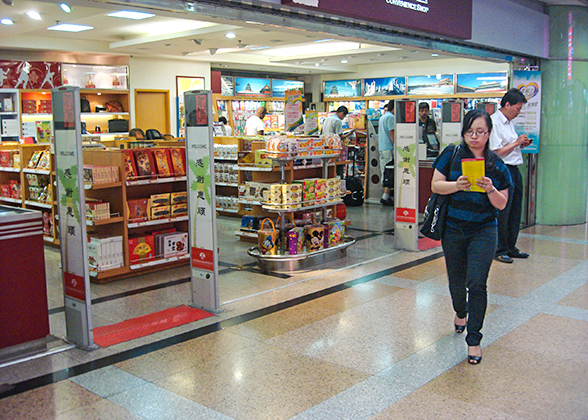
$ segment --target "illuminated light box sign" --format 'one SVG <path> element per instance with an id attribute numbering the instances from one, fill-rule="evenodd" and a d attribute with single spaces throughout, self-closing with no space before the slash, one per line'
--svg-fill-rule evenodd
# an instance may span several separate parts
<path id="1" fill-rule="evenodd" d="M 401 77 L 379 78 L 364 79 L 364 96 L 378 96 L 401 95 L 405 95 L 406 89 L 406 77 Z"/>
<path id="2" fill-rule="evenodd" d="M 508 84 L 508 77 L 506 72 L 496 72 L 494 73 L 481 73 L 457 74 L 456 89 L 456 93 L 468 93 L 491 92 L 506 92 Z"/>
<path id="3" fill-rule="evenodd" d="M 365 2 L 355 1 L 343 2 L 339 0 L 282 0 L 283 5 L 298 7 L 318 12 L 370 21 L 403 28 L 463 39 L 471 39 L 472 17 L 472 0 L 461 0 L 457 8 L 455 0 L 371 0 L 367 8 Z"/>
<path id="4" fill-rule="evenodd" d="M 408 95 L 426 95 L 449 94 L 454 93 L 454 74 L 448 75 L 415 76 L 408 76 Z"/>
<path id="5" fill-rule="evenodd" d="M 362 85 L 361 80 L 351 79 L 353 80 L 346 80 L 324 81 L 324 85 L 323 90 L 324 94 L 324 98 L 332 98 L 355 97 L 361 97 L 361 89 Z"/>
<path id="6" fill-rule="evenodd" d="M 240 96 L 256 96 L 254 97 L 264 96 L 271 97 L 270 79 L 248 78 L 239 77 L 235 77 L 235 83 L 234 85 L 235 95 Z"/>
<path id="7" fill-rule="evenodd" d="M 302 81 L 290 80 L 272 79 L 272 97 L 279 98 L 285 98 L 285 91 L 290 90 L 297 90 L 304 91 L 304 82 Z"/>

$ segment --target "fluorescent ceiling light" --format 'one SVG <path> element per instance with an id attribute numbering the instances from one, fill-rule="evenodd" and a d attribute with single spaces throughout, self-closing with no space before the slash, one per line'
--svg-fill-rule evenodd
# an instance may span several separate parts
<path id="1" fill-rule="evenodd" d="M 12 25 L 13 23 L 13 21 L 9 18 L 4 18 L 0 20 L 0 23 L 6 25 Z"/>
<path id="2" fill-rule="evenodd" d="M 39 13 L 35 11 L 30 11 L 26 13 L 26 15 L 35 20 L 41 20 L 41 17 Z"/>
<path id="3" fill-rule="evenodd" d="M 65 13 L 69 13 L 71 12 L 71 8 L 68 4 L 64 3 L 62 3 L 61 2 L 60 7 Z"/>
<path id="4" fill-rule="evenodd" d="M 120 11 L 107 14 L 107 16 L 121 18 L 136 20 L 141 20 L 147 18 L 154 17 L 155 15 L 156 14 L 142 12 L 132 11 L 126 11 L 122 10 L 124 11 Z"/>
<path id="5" fill-rule="evenodd" d="M 268 46 L 261 46 L 259 47 L 253 47 L 249 49 L 251 50 L 259 50 L 271 48 Z"/>
<path id="6" fill-rule="evenodd" d="M 332 41 L 335 39 L 321 39 L 319 40 L 318 40 L 313 41 L 317 43 L 324 42 Z"/>
<path id="7" fill-rule="evenodd" d="M 436 57 L 440 54 L 434 53 L 430 55 L 434 56 L 432 57 Z"/>
<path id="8" fill-rule="evenodd" d="M 68 32 L 79 32 L 93 29 L 93 27 L 84 25 L 68 24 L 62 24 L 64 23 L 56 25 L 46 28 L 49 30 L 61 31 Z"/>
<path id="9" fill-rule="evenodd" d="M 226 37 L 231 39 L 236 37 L 236 34 L 235 34 L 231 32 L 230 32 L 225 35 Z"/>
<path id="10" fill-rule="evenodd" d="M 345 60 L 341 60 L 341 63 L 345 64 L 348 63 L 348 60 L 344 59 Z"/>

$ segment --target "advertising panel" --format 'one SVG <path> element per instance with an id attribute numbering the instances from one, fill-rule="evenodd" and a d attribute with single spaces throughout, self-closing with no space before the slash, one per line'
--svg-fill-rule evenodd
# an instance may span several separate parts
<path id="1" fill-rule="evenodd" d="M 527 100 L 522 109 L 518 117 L 513 120 L 515 124 L 515 129 L 518 134 L 525 134 L 534 141 L 528 146 L 520 150 L 524 153 L 539 153 L 541 113 L 541 71 L 513 71 L 513 86 L 520 90 L 525 96 Z"/>
<path id="2" fill-rule="evenodd" d="M 270 97 L 271 93 L 270 83 L 270 79 L 249 78 L 239 77 L 234 77 L 235 81 L 234 88 L 236 96 L 265 96 Z"/>

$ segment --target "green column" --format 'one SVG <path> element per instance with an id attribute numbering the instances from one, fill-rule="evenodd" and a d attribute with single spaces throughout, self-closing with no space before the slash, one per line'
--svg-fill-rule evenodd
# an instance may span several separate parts
<path id="1" fill-rule="evenodd" d="M 585 223 L 586 219 L 588 200 L 587 194 L 588 190 L 588 8 L 563 6 L 553 6 L 549 8 L 550 24 L 550 58 L 541 62 L 543 92 L 540 143 L 537 180 L 536 223 L 546 225 L 567 225 Z M 568 54 L 568 40 L 570 32 L 573 45 L 573 54 Z"/>

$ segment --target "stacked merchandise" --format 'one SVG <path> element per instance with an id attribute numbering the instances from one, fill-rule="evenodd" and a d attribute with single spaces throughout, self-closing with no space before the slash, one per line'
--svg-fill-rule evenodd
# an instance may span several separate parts
<path id="1" fill-rule="evenodd" d="M 104 166 L 88 165 L 84 165 L 83 172 L 84 170 L 84 183 L 88 185 L 99 184 L 111 183 L 115 183 L 120 181 L 119 174 L 119 168 L 116 166 Z"/>
<path id="2" fill-rule="evenodd" d="M 187 202 L 187 191 L 177 192 L 158 194 L 154 194 L 147 198 L 128 200 L 127 205 L 128 218 L 129 222 L 144 222 L 144 221 L 178 217 L 187 215 L 188 211 Z"/>
<path id="3" fill-rule="evenodd" d="M 105 202 L 101 199 L 85 198 L 86 219 L 91 220 L 102 220 L 110 218 L 110 202 Z"/>
<path id="4" fill-rule="evenodd" d="M 179 231 L 174 228 L 165 230 L 146 233 L 144 236 L 140 236 L 129 238 L 129 259 L 131 264 L 143 263 L 151 261 L 157 258 L 168 258 L 176 256 L 184 255 L 188 253 L 188 233 Z"/>
<path id="5" fill-rule="evenodd" d="M 45 113 L 50 114 L 52 113 L 52 102 L 49 98 L 49 100 L 40 100 L 40 104 L 38 106 L 37 112 L 43 114 Z"/>
<path id="6" fill-rule="evenodd" d="M 19 152 L 16 148 L 15 150 L 4 150 L 0 151 L 0 167 L 20 168 L 20 156 Z"/>
<path id="7" fill-rule="evenodd" d="M 122 267 L 124 263 L 123 246 L 123 236 L 91 235 L 88 238 L 88 247 L 87 245 L 89 265 L 92 270 L 97 271 L 101 271 L 115 268 Z"/>
<path id="8" fill-rule="evenodd" d="M 25 114 L 33 114 L 37 113 L 37 104 L 36 100 L 27 100 L 23 99 L 22 102 L 22 113 Z"/>
<path id="9" fill-rule="evenodd" d="M 297 180 L 290 184 L 271 184 L 268 192 L 264 192 L 263 202 L 271 209 L 279 209 L 286 210 L 309 206 L 323 205 L 330 203 L 335 203 L 340 200 L 342 182 L 339 177 L 325 179 L 315 178 Z"/>
<path id="10" fill-rule="evenodd" d="M 33 169 L 38 170 L 49 171 L 51 168 L 51 154 L 49 150 L 38 150 L 34 151 L 27 165 L 27 169 Z"/>
<path id="11" fill-rule="evenodd" d="M 125 163 L 125 177 L 127 181 L 133 180 L 152 179 L 167 177 L 185 176 L 186 172 L 185 151 L 183 148 L 160 148 L 156 148 L 127 150 L 123 150 Z"/>
<path id="12" fill-rule="evenodd" d="M 40 174 L 26 173 L 26 177 L 28 186 L 28 199 L 32 201 L 51 204 L 53 200 L 52 194 L 52 190 L 49 184 L 50 183 L 49 176 Z"/>
<path id="13" fill-rule="evenodd" d="M 52 212 L 50 211 L 44 211 L 43 214 L 43 231 L 44 235 L 48 236 L 53 237 L 54 232 L 53 229 L 53 219 Z"/>
<path id="14" fill-rule="evenodd" d="M 295 212 L 286 216 L 284 230 L 277 239 L 278 249 L 277 253 L 283 255 L 297 255 L 305 252 L 310 253 L 336 246 L 344 242 L 345 230 L 345 219 L 346 213 L 344 204 L 338 204 L 333 212 L 333 208 L 325 209 L 326 216 L 323 220 L 323 210 L 310 210 Z M 254 216 L 243 216 L 241 223 L 241 231 L 254 233 L 261 231 L 262 218 Z M 276 227 L 281 226 L 279 218 L 273 222 Z"/>

